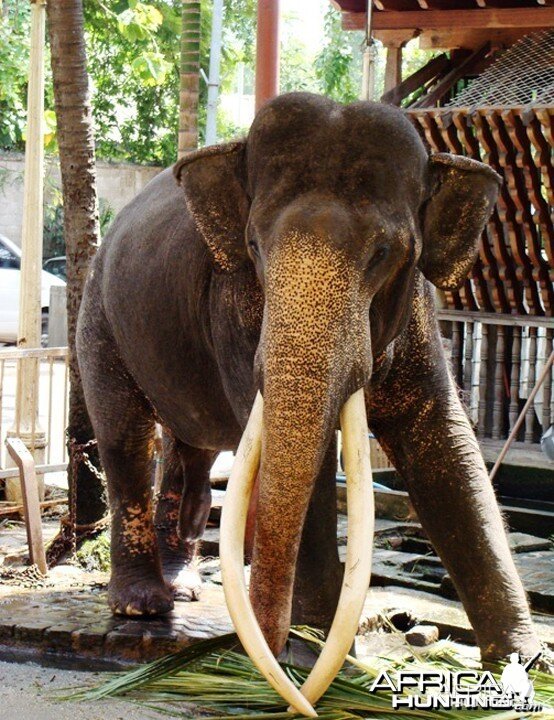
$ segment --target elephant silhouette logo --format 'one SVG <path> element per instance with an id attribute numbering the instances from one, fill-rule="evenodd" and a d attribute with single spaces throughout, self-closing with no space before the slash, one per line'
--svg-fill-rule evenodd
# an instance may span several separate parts
<path id="1" fill-rule="evenodd" d="M 504 693 L 512 698 L 515 702 L 524 704 L 529 707 L 532 704 L 535 693 L 533 683 L 529 678 L 528 671 L 539 657 L 540 653 L 536 655 L 526 664 L 521 664 L 519 653 L 515 652 L 510 654 L 509 658 L 509 662 L 504 669 L 501 676 L 501 682 Z"/>

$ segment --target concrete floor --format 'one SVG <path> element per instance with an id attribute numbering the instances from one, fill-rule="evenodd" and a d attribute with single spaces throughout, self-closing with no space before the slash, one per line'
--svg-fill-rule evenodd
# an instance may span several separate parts
<path id="1" fill-rule="evenodd" d="M 100 700 L 93 703 L 83 703 L 55 700 L 56 695 L 70 688 L 74 688 L 84 685 L 94 685 L 102 678 L 100 673 L 79 672 L 46 668 L 33 664 L 21 664 L 0 662 L 0 714 L 2 718 L 18 720 L 156 720 L 166 716 L 132 704 L 127 702 L 108 699 Z"/>

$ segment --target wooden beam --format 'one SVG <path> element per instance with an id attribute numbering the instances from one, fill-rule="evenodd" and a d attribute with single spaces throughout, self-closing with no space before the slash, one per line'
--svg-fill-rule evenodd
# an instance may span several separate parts
<path id="1" fill-rule="evenodd" d="M 2 502 L 0 505 L 0 516 L 7 516 L 24 513 L 25 510 L 24 505 L 16 505 L 9 503 Z M 45 501 L 38 504 L 41 509 L 49 508 L 64 504 L 68 504 L 68 498 L 59 498 L 53 500 Z"/>
<path id="2" fill-rule="evenodd" d="M 400 30 L 389 30 L 379 31 L 378 37 L 377 39 L 381 41 L 384 46 L 405 44 L 411 40 L 419 36 L 420 32 L 416 29 L 404 29 Z M 373 33 L 374 37 L 375 33 Z"/>
<path id="3" fill-rule="evenodd" d="M 461 10 L 439 10 L 389 11 L 374 13 L 373 18 L 373 29 L 377 32 L 381 30 L 420 29 L 451 29 L 455 27 L 474 28 L 518 28 L 522 26 L 532 28 L 545 28 L 554 27 L 554 8 L 544 6 L 535 8 L 481 8 Z M 347 30 L 363 30 L 365 26 L 365 13 L 358 13 L 346 12 L 343 16 L 343 28 Z"/>
<path id="4" fill-rule="evenodd" d="M 20 472 L 21 491 L 31 564 L 36 564 L 42 574 L 46 575 L 48 571 L 42 533 L 41 514 L 40 510 L 39 491 L 35 470 L 34 458 L 21 439 L 14 437 L 6 439 L 6 446 L 9 454 L 18 467 Z"/>
<path id="5" fill-rule="evenodd" d="M 479 322 L 485 324 L 499 325 L 515 327 L 537 327 L 552 328 L 552 317 L 533 315 L 512 315 L 497 313 L 448 309 L 437 309 L 437 319 L 458 322 L 462 321 Z"/>
<path id="6" fill-rule="evenodd" d="M 454 28 L 442 30 L 429 30 L 419 34 L 419 48 L 423 50 L 436 49 L 451 49 L 455 48 L 476 49 L 489 40 L 493 48 L 504 48 L 509 47 L 522 37 L 534 31 L 532 28 L 521 27 L 516 29 L 486 29 Z M 394 33 L 399 31 L 382 31 L 378 35 L 378 40 L 383 40 L 381 33 Z"/>
<path id="7" fill-rule="evenodd" d="M 431 59 L 428 63 L 382 96 L 380 101 L 399 106 L 402 100 L 416 90 L 435 78 L 441 73 L 445 72 L 449 68 L 450 62 L 446 54 L 443 54 Z"/>
<path id="8" fill-rule="evenodd" d="M 461 61 L 439 82 L 437 86 L 413 105 L 414 108 L 420 108 L 433 107 L 452 87 L 456 82 L 470 72 L 479 63 L 486 57 L 490 50 L 490 44 L 487 43 L 479 49 Z M 465 51 L 458 51 L 459 54 Z"/>

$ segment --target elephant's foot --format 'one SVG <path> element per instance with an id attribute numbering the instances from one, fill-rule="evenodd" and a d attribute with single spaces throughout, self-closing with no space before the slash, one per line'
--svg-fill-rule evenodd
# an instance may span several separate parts
<path id="1" fill-rule="evenodd" d="M 171 589 L 175 600 L 186 601 L 196 601 L 200 599 L 202 588 L 202 580 L 196 567 L 191 562 L 183 563 L 173 563 L 169 564 L 163 563 L 163 571 L 164 579 Z"/>
<path id="2" fill-rule="evenodd" d="M 518 652 L 521 658 L 527 661 L 539 652 L 544 651 L 539 638 L 533 633 L 519 633 L 517 631 L 503 632 L 498 639 L 488 644 L 481 647 L 481 656 L 483 661 L 495 662 L 501 660 L 506 660 L 511 653 Z"/>
<path id="3" fill-rule="evenodd" d="M 124 580 L 112 575 L 108 590 L 108 602 L 111 609 L 114 614 L 133 617 L 161 615 L 170 612 L 173 608 L 174 604 L 172 592 L 165 582 L 159 577 L 152 576 L 133 581 Z"/>
<path id="4" fill-rule="evenodd" d="M 176 600 L 187 601 L 195 601 L 200 599 L 202 583 L 200 576 L 194 564 L 196 542 L 186 541 L 179 536 L 175 526 L 160 525 L 156 528 L 163 575 L 165 581 L 171 589 Z"/>

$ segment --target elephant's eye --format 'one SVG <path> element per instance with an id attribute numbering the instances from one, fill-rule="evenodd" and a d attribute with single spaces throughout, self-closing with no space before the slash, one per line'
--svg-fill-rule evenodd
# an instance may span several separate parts
<path id="1" fill-rule="evenodd" d="M 374 252 L 369 261 L 367 266 L 366 271 L 369 272 L 373 270 L 389 255 L 390 249 L 389 245 L 382 245 Z"/>
<path id="2" fill-rule="evenodd" d="M 260 253 L 259 252 L 259 248 L 257 242 L 253 240 L 248 241 L 248 246 L 251 251 L 255 256 L 259 257 Z"/>

